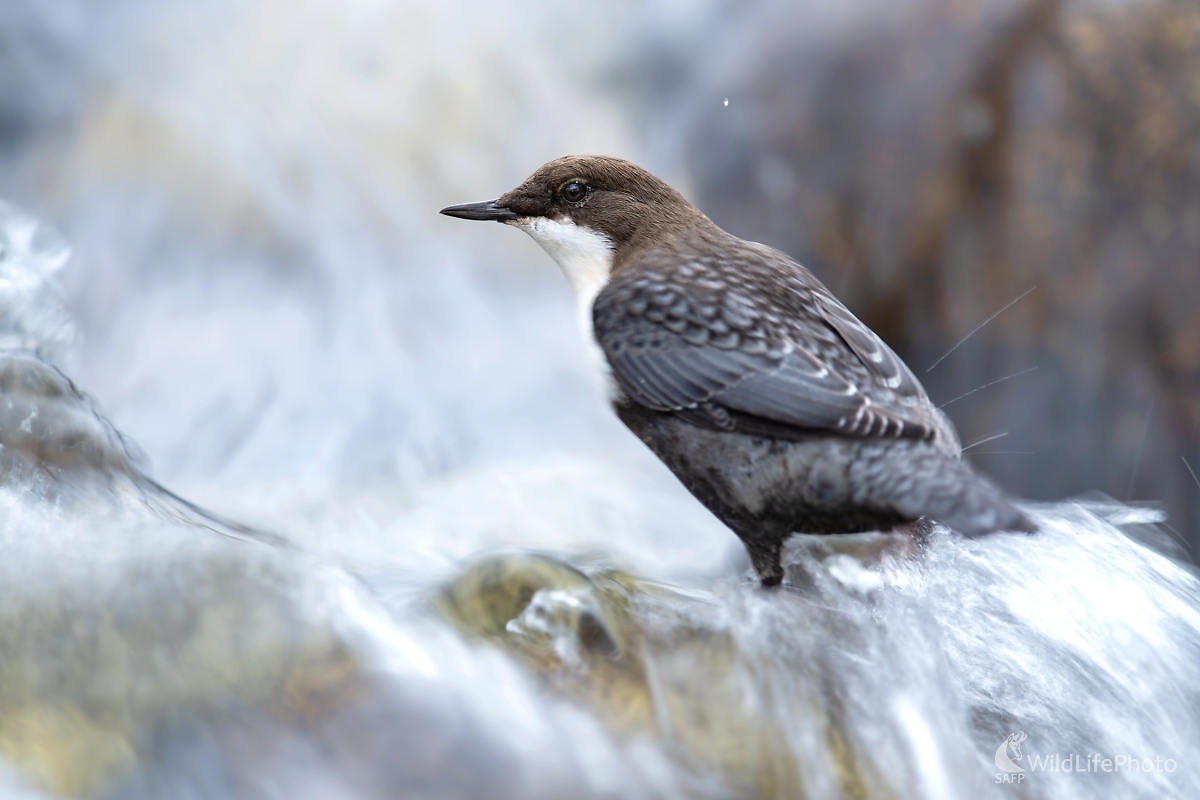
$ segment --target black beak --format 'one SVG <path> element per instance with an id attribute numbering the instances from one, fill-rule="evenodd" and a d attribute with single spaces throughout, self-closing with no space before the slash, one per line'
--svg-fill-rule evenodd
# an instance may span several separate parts
<path id="1" fill-rule="evenodd" d="M 506 208 L 499 206 L 493 201 L 486 201 L 448 206 L 439 212 L 448 216 L 471 220 L 485 220 L 500 221 L 513 220 L 518 218 L 517 214 Z"/>

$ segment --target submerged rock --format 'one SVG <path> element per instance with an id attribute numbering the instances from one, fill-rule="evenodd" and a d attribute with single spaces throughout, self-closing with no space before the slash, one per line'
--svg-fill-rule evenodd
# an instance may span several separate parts
<path id="1" fill-rule="evenodd" d="M 0 352 L 0 478 L 9 484 L 27 481 L 57 495 L 51 484 L 85 482 L 88 478 L 110 480 L 119 476 L 132 477 L 137 473 L 135 457 L 115 429 L 97 414 L 91 403 L 61 372 L 29 352 Z"/>
<path id="2" fill-rule="evenodd" d="M 259 710 L 296 729 L 333 697 L 363 682 L 354 653 L 336 630 L 312 617 L 295 597 L 294 580 L 285 569 L 224 556 L 190 553 L 181 557 L 128 562 L 120 569 L 50 578 L 35 592 L 6 592 L 0 616 L 0 755 L 39 787 L 62 797 L 98 797 L 147 767 L 181 722 Z"/>
<path id="3" fill-rule="evenodd" d="M 885 781 L 861 758 L 832 697 L 800 696 L 774 708 L 768 665 L 757 648 L 746 648 L 729 625 L 733 622 L 719 597 L 647 582 L 622 571 L 605 568 L 579 568 L 551 556 L 535 554 L 501 554 L 482 558 L 464 569 L 435 596 L 434 604 L 464 634 L 494 643 L 523 662 L 552 693 L 583 703 L 621 737 L 654 736 L 687 768 L 709 775 L 735 797 L 786 798 L 804 796 L 802 786 L 826 783 L 841 797 L 891 797 Z M 785 707 L 789 714 L 803 714 L 826 763 L 816 766 L 825 776 L 807 780 L 780 712 Z M 907 540 L 896 537 L 832 537 L 826 555 L 853 555 L 875 562 L 905 548 Z M 777 601 L 786 615 L 797 611 L 792 591 L 751 590 L 743 599 L 763 614 Z"/>
<path id="4" fill-rule="evenodd" d="M 1147 660 L 1144 648 L 1199 624 L 1200 587 L 1191 566 L 1135 542 L 1159 539 L 1156 513 L 1094 500 L 1044 509 L 1045 534 L 1032 540 L 1014 536 L 968 544 L 935 526 L 915 540 L 899 535 L 799 537 L 791 541 L 786 585 L 775 592 L 733 582 L 703 593 L 656 584 L 614 569 L 573 565 L 543 554 L 490 555 L 471 564 L 439 591 L 433 603 L 463 634 L 502 649 L 525 666 L 549 695 L 583 705 L 623 741 L 656 740 L 684 772 L 701 777 L 709 795 L 762 798 L 991 797 L 1001 792 L 991 754 L 1011 734 L 1028 732 L 1030 797 L 1093 797 L 1080 776 L 1044 768 L 1047 755 L 1089 748 L 1087 752 L 1153 752 L 1170 759 L 1171 773 L 1106 775 L 1106 796 L 1138 796 L 1155 786 L 1174 796 L 1198 777 L 1183 761 L 1194 748 L 1164 733 L 1194 724 L 1178 706 L 1149 700 L 1128 704 L 1122 675 L 1138 672 L 1153 698 L 1182 678 L 1185 660 Z M 1076 535 L 1089 530 L 1086 551 Z M 1143 642 L 1130 651 L 1121 642 Z M 1100 585 L 1112 600 L 1100 601 Z"/>

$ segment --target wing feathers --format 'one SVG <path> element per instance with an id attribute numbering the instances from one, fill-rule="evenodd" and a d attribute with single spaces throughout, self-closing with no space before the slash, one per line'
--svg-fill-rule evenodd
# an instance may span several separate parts
<path id="1" fill-rule="evenodd" d="M 895 436 L 931 438 L 940 430 L 937 416 L 916 379 L 895 353 L 801 268 L 785 259 L 797 272 L 792 283 L 784 281 L 778 292 L 756 295 L 766 303 L 754 304 L 731 265 L 716 262 L 709 282 L 671 280 L 668 257 L 657 252 L 652 270 L 629 265 L 597 297 L 593 309 L 595 335 L 610 363 L 615 378 L 632 400 L 652 409 L 688 413 L 701 407 L 709 416 L 735 412 L 733 425 L 756 431 L 780 429 L 826 430 L 848 436 Z"/>
<path id="2" fill-rule="evenodd" d="M 817 295 L 817 306 L 822 318 L 844 341 L 869 371 L 879 377 L 886 387 L 903 396 L 924 397 L 924 391 L 907 366 L 890 348 L 838 301 L 831 296 Z"/>

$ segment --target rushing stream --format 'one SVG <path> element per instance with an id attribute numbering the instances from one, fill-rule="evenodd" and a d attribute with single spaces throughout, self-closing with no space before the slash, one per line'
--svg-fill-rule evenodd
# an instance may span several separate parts
<path id="1" fill-rule="evenodd" d="M 9 56 L 32 93 L 23 114 L 60 132 L 10 145 L 3 173 L 13 203 L 0 210 L 0 797 L 545 798 L 555 797 L 1196 798 L 1200 788 L 1200 581 L 1154 510 L 1095 497 L 1029 507 L 1043 532 L 966 541 L 936 526 L 916 541 L 900 534 L 793 539 L 783 588 L 757 589 L 741 548 L 611 416 L 586 373 L 564 281 L 534 244 L 499 226 L 458 226 L 435 215 L 441 205 L 496 195 L 548 157 L 573 150 L 644 154 L 599 78 L 612 55 L 589 43 L 563 48 L 564 33 L 586 23 L 600 41 L 675 15 L 685 29 L 697 9 L 621 6 L 629 20 L 584 7 L 358 4 L 257 0 L 212 11 L 190 3 L 36 6 L 8 14 Z M 686 189 L 669 159 L 643 161 Z"/>

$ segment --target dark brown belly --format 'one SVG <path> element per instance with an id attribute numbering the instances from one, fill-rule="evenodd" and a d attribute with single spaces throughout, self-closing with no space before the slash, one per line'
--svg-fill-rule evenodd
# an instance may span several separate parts
<path id="1" fill-rule="evenodd" d="M 870 469 L 899 443 L 820 436 L 783 440 L 705 429 L 667 412 L 657 412 L 629 402 L 614 406 L 621 420 L 668 466 L 692 494 L 743 538 L 784 537 L 792 533 L 848 533 L 887 529 L 918 516 L 903 513 L 871 490 L 878 469 Z M 932 447 L 925 443 L 903 442 L 898 445 Z"/>
<path id="2" fill-rule="evenodd" d="M 1037 527 L 990 480 L 975 474 L 950 446 L 917 439 L 860 439 L 817 433 L 781 439 L 720 431 L 698 426 L 672 413 L 658 412 L 630 403 L 616 404 L 618 416 L 675 474 L 692 493 L 741 538 L 764 586 L 782 580 L 781 550 L 784 540 L 793 533 L 853 533 L 886 529 L 923 517 L 934 519 L 969 537 L 1003 530 L 1034 532 Z"/>

